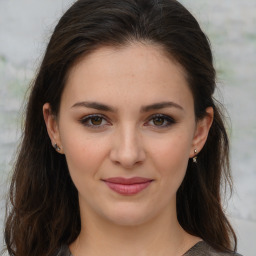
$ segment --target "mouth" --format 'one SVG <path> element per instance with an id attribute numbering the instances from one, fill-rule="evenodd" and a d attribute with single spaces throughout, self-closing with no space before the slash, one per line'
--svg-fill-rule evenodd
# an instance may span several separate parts
<path id="1" fill-rule="evenodd" d="M 111 178 L 103 180 L 108 187 L 112 190 L 120 194 L 125 195 L 133 195 L 138 193 L 145 189 L 150 185 L 153 180 L 151 179 L 140 177 L 135 177 L 127 179 L 128 178 L 118 177 L 115 177 Z"/>

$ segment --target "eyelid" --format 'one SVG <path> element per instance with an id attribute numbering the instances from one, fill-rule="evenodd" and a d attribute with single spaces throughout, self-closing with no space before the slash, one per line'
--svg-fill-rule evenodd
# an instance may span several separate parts
<path id="1" fill-rule="evenodd" d="M 154 114 L 152 115 L 148 118 L 147 124 L 146 122 L 146 126 L 148 126 L 150 125 L 147 125 L 149 121 L 150 122 L 153 119 L 159 117 L 163 118 L 163 119 L 167 120 L 168 124 L 160 126 L 154 125 L 153 126 L 154 128 L 161 129 L 168 127 L 178 122 L 172 117 L 168 115 L 162 114 Z"/>
<path id="2" fill-rule="evenodd" d="M 80 123 L 85 126 L 90 128 L 95 129 L 102 128 L 110 124 L 92 125 L 86 124 L 86 122 L 95 117 L 99 117 L 103 119 L 104 120 L 109 123 L 108 119 L 104 116 L 106 115 L 98 114 L 89 114 L 91 115 L 87 115 L 83 117 L 80 119 L 79 120 Z"/>
<path id="3" fill-rule="evenodd" d="M 104 128 L 105 126 L 110 124 L 109 120 L 108 119 L 105 115 L 101 114 L 90 114 L 85 116 L 80 119 L 79 120 L 80 123 L 85 126 L 93 129 Z M 176 123 L 176 120 L 172 117 L 168 115 L 157 113 L 159 114 L 154 114 L 149 117 L 144 125 L 145 126 L 151 126 L 157 129 L 161 129 L 166 128 Z M 91 124 L 86 124 L 86 122 L 95 117 L 99 117 L 106 121 L 108 123 L 106 124 L 95 125 Z M 163 125 L 151 125 L 148 123 L 154 119 L 154 118 L 158 118 L 157 117 L 163 118 L 167 124 Z"/>

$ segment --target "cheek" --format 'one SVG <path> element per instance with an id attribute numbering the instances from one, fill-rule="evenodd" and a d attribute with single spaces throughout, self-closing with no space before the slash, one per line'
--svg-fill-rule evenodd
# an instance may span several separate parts
<path id="1" fill-rule="evenodd" d="M 177 186 L 181 183 L 186 172 L 189 157 L 191 141 L 189 134 L 184 133 L 180 134 L 176 133 L 169 136 L 159 143 L 158 146 L 153 149 L 153 146 L 151 149 L 152 160 L 155 167 L 158 171 L 158 173 L 163 181 L 168 179 L 168 184 L 171 185 Z"/>
<path id="2" fill-rule="evenodd" d="M 65 154 L 69 170 L 72 178 L 80 180 L 84 176 L 91 176 L 96 174 L 106 155 L 107 149 L 107 142 L 102 138 L 95 139 L 95 137 L 86 135 L 85 136 L 85 132 L 77 130 L 76 131 L 75 135 L 71 136 L 64 130 L 62 134 L 61 139 Z"/>

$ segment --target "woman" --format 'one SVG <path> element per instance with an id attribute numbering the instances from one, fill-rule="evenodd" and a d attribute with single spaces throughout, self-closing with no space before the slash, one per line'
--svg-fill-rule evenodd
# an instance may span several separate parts
<path id="1" fill-rule="evenodd" d="M 209 42 L 192 15 L 179 2 L 172 0 L 96 0 L 78 0 L 61 18 L 53 33 L 40 68 L 32 87 L 27 109 L 24 134 L 14 171 L 10 191 L 11 207 L 6 220 L 5 239 L 9 254 L 18 256 L 85 255 L 236 255 L 236 236 L 222 209 L 220 193 L 222 181 L 231 184 L 228 141 L 221 113 L 213 98 L 215 87 L 215 74 Z"/>

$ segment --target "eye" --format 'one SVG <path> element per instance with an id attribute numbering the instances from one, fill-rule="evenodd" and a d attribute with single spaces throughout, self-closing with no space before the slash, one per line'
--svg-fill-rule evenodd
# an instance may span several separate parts
<path id="1" fill-rule="evenodd" d="M 99 115 L 88 115 L 90 116 L 83 117 L 80 121 L 82 124 L 88 127 L 95 128 L 100 128 L 104 127 L 104 126 L 109 124 L 109 122 L 103 117 L 105 116 Z"/>
<path id="2" fill-rule="evenodd" d="M 175 123 L 175 121 L 172 117 L 165 115 L 161 114 L 157 114 L 152 116 L 151 117 L 147 123 L 146 125 L 149 125 L 160 128 L 164 128 L 169 126 Z"/>

